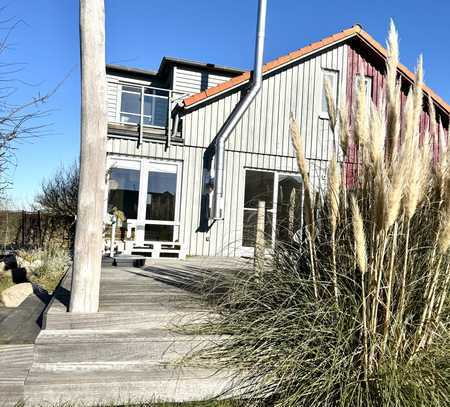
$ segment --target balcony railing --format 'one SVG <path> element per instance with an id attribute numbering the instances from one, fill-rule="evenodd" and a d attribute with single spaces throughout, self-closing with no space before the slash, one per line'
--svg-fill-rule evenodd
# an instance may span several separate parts
<path id="1" fill-rule="evenodd" d="M 139 138 L 139 144 L 143 142 L 144 131 L 147 135 L 152 133 L 159 134 L 164 133 L 167 138 L 167 144 L 170 145 L 172 137 L 177 137 L 179 117 L 176 112 L 173 114 L 173 109 L 181 99 L 187 95 L 168 89 L 146 86 L 131 83 L 121 82 L 111 82 L 117 84 L 117 103 L 113 113 L 110 111 L 109 115 L 111 124 L 133 125 L 134 129 L 128 129 L 125 131 L 137 131 Z M 152 128 L 156 130 L 152 132 Z"/>
<path id="2" fill-rule="evenodd" d="M 118 117 L 118 122 L 125 124 L 133 124 L 163 128 L 167 127 L 170 111 L 171 90 L 163 89 L 159 88 L 122 84 L 119 89 L 120 93 L 120 99 Z"/>

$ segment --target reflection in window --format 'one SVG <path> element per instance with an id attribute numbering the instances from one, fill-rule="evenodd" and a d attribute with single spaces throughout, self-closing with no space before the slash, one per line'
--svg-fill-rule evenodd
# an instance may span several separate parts
<path id="1" fill-rule="evenodd" d="M 146 89 L 144 97 L 144 125 L 150 125 L 162 127 L 165 127 L 167 123 L 168 101 L 167 97 L 160 96 L 152 94 L 148 94 L 153 91 L 150 89 Z"/>
<path id="2" fill-rule="evenodd" d="M 148 178 L 148 184 L 146 208 L 146 220 L 152 220 L 175 221 L 175 216 L 176 179 L 176 173 L 169 173 L 150 171 Z"/>
<path id="3" fill-rule="evenodd" d="M 257 210 L 250 210 L 244 209 L 243 224 L 243 247 L 254 247 L 256 240 L 257 214 Z M 272 241 L 272 213 L 266 210 L 265 217 L 265 242 L 267 246 L 270 246 Z"/>
<path id="4" fill-rule="evenodd" d="M 147 241 L 158 241 L 173 242 L 173 234 L 174 226 L 170 225 L 156 225 L 150 224 L 145 225 L 144 240 Z"/>
<path id="5" fill-rule="evenodd" d="M 274 172 L 248 170 L 246 171 L 245 188 L 245 195 L 244 208 L 258 208 L 258 201 L 265 201 L 266 209 L 271 209 L 273 206 Z"/>
<path id="6" fill-rule="evenodd" d="M 108 212 L 111 212 L 114 207 L 124 212 L 126 219 L 137 219 L 139 191 L 140 173 L 138 170 L 125 169 L 121 168 L 112 168 L 110 174 L 108 201 Z"/>
<path id="7" fill-rule="evenodd" d="M 291 242 L 295 234 L 300 230 L 301 226 L 302 212 L 301 214 L 302 202 L 302 185 L 300 177 L 291 175 L 284 175 L 280 174 L 278 180 L 277 222 L 276 229 L 277 241 Z"/>
<path id="8" fill-rule="evenodd" d="M 265 221 L 265 225 L 266 243 L 270 246 L 272 238 L 272 214 L 270 211 L 273 207 L 274 183 L 275 176 L 274 172 L 265 171 L 247 170 L 245 182 L 245 195 L 243 219 L 243 246 L 252 248 L 255 244 L 256 236 L 257 214 L 258 201 L 265 201 L 266 212 Z"/>
<path id="9" fill-rule="evenodd" d="M 168 107 L 168 91 L 149 88 L 144 88 L 143 122 L 145 125 L 162 127 L 166 127 L 167 123 Z M 127 86 L 122 86 L 120 116 L 120 123 L 139 124 L 141 116 L 141 87 Z"/>

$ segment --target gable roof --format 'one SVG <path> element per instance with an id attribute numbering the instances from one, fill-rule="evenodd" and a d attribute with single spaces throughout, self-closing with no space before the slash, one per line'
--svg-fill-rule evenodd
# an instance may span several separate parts
<path id="1" fill-rule="evenodd" d="M 278 58 L 267 63 L 263 66 L 263 74 L 270 73 L 296 61 L 301 58 L 305 57 L 352 38 L 358 38 L 379 55 L 385 59 L 387 58 L 387 50 L 378 42 L 358 25 L 352 27 L 347 29 L 285 55 Z M 204 101 L 209 98 L 231 90 L 240 86 L 249 81 L 251 77 L 251 71 L 247 71 L 228 81 L 186 98 L 183 102 L 185 107 L 190 107 Z M 450 106 L 438 95 L 427 86 L 423 85 L 424 92 L 430 96 L 446 113 L 450 113 Z M 415 75 L 407 68 L 403 65 L 399 63 L 398 70 L 401 75 L 411 82 L 415 82 Z"/>

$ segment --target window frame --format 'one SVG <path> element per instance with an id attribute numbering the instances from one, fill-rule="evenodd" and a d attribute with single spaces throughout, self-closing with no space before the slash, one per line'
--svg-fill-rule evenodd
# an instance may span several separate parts
<path id="1" fill-rule="evenodd" d="M 240 254 L 243 256 L 254 256 L 254 247 L 244 246 L 243 242 L 244 224 L 244 211 L 252 211 L 257 212 L 257 208 L 245 207 L 245 182 L 247 171 L 269 172 L 274 174 L 273 183 L 273 189 L 272 208 L 266 208 L 266 212 L 271 213 L 272 218 L 271 233 L 271 245 L 265 249 L 274 249 L 277 241 L 277 221 L 279 185 L 279 180 L 281 176 L 292 176 L 301 178 L 298 172 L 274 170 L 270 169 L 262 169 L 260 168 L 244 167 L 244 186 L 242 206 L 240 217 L 242 224 Z M 301 204 L 301 208 L 303 208 L 304 200 L 304 192 L 302 189 Z M 301 219 L 301 225 L 303 225 L 303 219 Z M 304 188 L 302 180 L 301 182 L 303 188 Z"/>
<path id="2" fill-rule="evenodd" d="M 127 223 L 136 228 L 135 242 L 142 244 L 146 243 L 145 238 L 145 225 L 160 225 L 173 226 L 173 241 L 176 242 L 180 237 L 180 226 L 182 183 L 182 163 L 179 161 L 171 161 L 143 159 L 113 155 L 108 155 L 107 160 L 108 177 L 105 190 L 104 209 L 104 223 L 109 224 L 111 220 L 108 211 L 109 186 L 110 178 L 109 176 L 111 168 L 118 168 L 134 170 L 139 170 L 140 175 L 137 219 L 127 219 Z M 148 184 L 148 177 L 150 171 L 175 173 L 177 177 L 176 182 L 174 221 L 150 220 L 146 219 L 147 188 Z"/>
<path id="3" fill-rule="evenodd" d="M 339 87 L 340 71 L 336 69 L 328 68 L 322 68 L 321 73 L 321 81 L 320 94 L 321 96 L 319 100 L 320 105 L 319 110 L 320 111 L 319 116 L 320 118 L 329 120 L 328 110 L 323 111 L 323 105 L 326 97 L 325 90 L 325 77 L 330 74 L 333 76 L 332 91 L 333 89 L 335 100 L 335 109 L 337 110 L 339 107 Z"/>
<path id="4" fill-rule="evenodd" d="M 373 78 L 372 76 L 359 73 L 355 75 L 354 88 L 355 95 L 357 95 L 358 88 L 359 84 L 359 79 L 360 81 L 362 77 L 367 83 L 368 81 L 369 85 L 366 85 L 366 102 L 367 108 L 370 108 L 372 100 L 373 92 Z"/>
<path id="5" fill-rule="evenodd" d="M 141 113 L 129 112 L 122 110 L 122 97 L 123 93 L 133 94 L 139 96 L 139 103 L 144 113 L 145 109 L 145 97 L 147 96 L 153 98 L 153 100 L 158 99 L 166 100 L 167 104 L 167 110 L 170 103 L 170 90 L 168 89 L 157 88 L 131 83 L 119 83 L 118 87 L 117 110 L 116 119 L 118 123 L 126 125 L 139 125 L 141 118 Z M 138 117 L 138 123 L 130 122 L 126 122 L 122 120 L 122 115 L 128 115 Z M 144 124 L 144 127 L 149 127 L 161 129 L 166 129 L 168 124 L 167 121 L 167 113 L 165 116 L 166 124 L 165 126 L 161 126 L 154 124 Z M 143 118 L 151 119 L 155 117 L 155 102 L 152 105 L 152 115 L 142 114 Z M 159 92 L 167 92 L 167 96 L 155 94 Z M 125 87 L 137 89 L 136 91 L 124 90 Z M 154 93 L 145 93 L 146 90 L 149 90 Z M 140 100 L 144 94 L 144 101 Z"/>

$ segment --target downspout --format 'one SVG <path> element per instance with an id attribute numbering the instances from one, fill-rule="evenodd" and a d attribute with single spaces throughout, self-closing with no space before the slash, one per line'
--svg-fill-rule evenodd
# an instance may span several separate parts
<path id="1" fill-rule="evenodd" d="M 251 86 L 247 93 L 237 104 L 219 131 L 216 137 L 215 148 L 215 181 L 213 201 L 214 215 L 214 220 L 219 220 L 223 219 L 224 185 L 224 165 L 225 143 L 245 112 L 248 108 L 259 92 L 262 86 L 262 74 L 265 34 L 267 0 L 259 0 L 257 34 L 255 50 L 255 59 L 253 76 Z"/>

